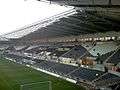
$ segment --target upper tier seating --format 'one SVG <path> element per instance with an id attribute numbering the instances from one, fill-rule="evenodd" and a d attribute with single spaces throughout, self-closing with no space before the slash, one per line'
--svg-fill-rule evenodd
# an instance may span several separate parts
<path id="1" fill-rule="evenodd" d="M 101 56 L 102 55 L 115 50 L 117 49 L 117 45 L 116 45 L 112 42 L 108 43 L 110 42 L 106 43 L 102 43 L 96 44 L 97 45 L 93 47 L 89 52 L 94 56 L 98 56 L 98 52 Z"/>
<path id="2" fill-rule="evenodd" d="M 71 58 L 77 58 L 81 57 L 86 53 L 85 57 L 86 56 L 89 56 L 87 57 L 92 56 L 87 50 L 88 49 L 86 49 L 82 46 L 75 46 L 75 47 L 60 57 Z"/>
<path id="3" fill-rule="evenodd" d="M 107 63 L 112 63 L 116 64 L 120 63 L 120 48 L 113 56 L 108 59 Z"/>
<path id="4" fill-rule="evenodd" d="M 104 61 L 114 53 L 114 51 L 109 52 L 107 53 L 97 57 L 96 61 Z"/>

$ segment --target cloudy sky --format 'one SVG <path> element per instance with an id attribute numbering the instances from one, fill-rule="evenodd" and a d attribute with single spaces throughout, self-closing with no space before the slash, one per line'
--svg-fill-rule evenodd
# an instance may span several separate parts
<path id="1" fill-rule="evenodd" d="M 26 0 L 28 1 L 20 0 L 0 0 L 0 35 L 3 34 L 13 31 L 15 31 L 15 30 L 28 24 L 30 24 L 34 22 L 39 21 L 47 17 L 49 17 L 65 11 L 71 9 L 67 7 L 66 7 L 53 4 L 50 5 L 49 3 L 39 2 L 35 0 Z"/>

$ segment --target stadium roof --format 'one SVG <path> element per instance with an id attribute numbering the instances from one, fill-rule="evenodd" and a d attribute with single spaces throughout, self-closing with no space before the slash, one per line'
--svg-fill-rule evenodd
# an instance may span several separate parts
<path id="1" fill-rule="evenodd" d="M 120 7 L 120 0 L 37 0 L 40 1 L 50 1 L 51 4 L 52 2 L 55 3 L 62 5 L 66 5 L 78 7 Z"/>
<path id="2" fill-rule="evenodd" d="M 20 38 L 32 32 L 36 31 L 41 28 L 43 27 L 47 27 L 45 26 L 52 24 L 54 22 L 59 21 L 60 18 L 67 17 L 68 16 L 76 13 L 76 10 L 72 9 L 69 10 L 56 15 L 42 20 L 31 24 L 29 25 L 27 25 L 19 29 L 12 32 L 8 33 L 4 35 L 1 35 L 7 38 Z"/>
<path id="3" fill-rule="evenodd" d="M 34 32 L 31 33 L 23 37 L 23 39 L 29 39 L 27 38 L 31 39 L 35 39 L 34 40 L 38 39 L 47 38 L 47 39 L 50 38 L 59 37 L 68 36 L 72 36 L 88 34 L 101 32 L 114 31 L 119 31 L 120 25 L 119 26 L 120 21 L 120 17 L 119 19 L 115 17 L 114 18 L 112 17 L 111 19 L 111 16 L 107 16 L 107 13 L 105 16 L 104 12 L 88 11 L 76 11 L 78 12 L 72 15 L 67 16 L 69 17 L 64 17 L 60 19 L 58 20 L 60 21 L 54 22 L 50 25 L 48 25 L 45 27 L 40 28 Z"/>
<path id="4" fill-rule="evenodd" d="M 74 36 L 87 34 L 91 34 L 100 32 L 115 31 L 120 31 L 120 27 L 119 22 L 120 24 L 120 7 L 115 7 L 105 8 L 99 7 L 101 8 L 92 8 L 88 7 L 86 8 L 78 8 L 72 9 L 68 11 L 44 20 L 30 25 L 22 28 L 14 32 L 9 33 L 5 35 L 4 36 L 8 38 L 19 38 L 23 40 L 32 40 L 46 39 L 59 37 L 70 36 Z M 61 2 L 66 1 L 66 0 L 48 0 L 49 1 L 54 1 L 59 3 L 59 1 Z M 112 2 L 112 4 L 115 4 L 115 6 L 118 2 L 118 5 L 120 1 L 116 0 L 113 2 L 113 0 L 111 0 Z M 108 0 L 101 0 L 102 5 L 104 3 L 102 2 L 110 1 Z M 76 2 L 80 1 L 81 2 L 82 0 L 75 0 L 75 1 Z M 83 1 L 85 1 L 87 2 L 92 0 L 85 0 Z M 97 1 L 99 0 L 95 0 L 93 1 Z M 67 0 L 68 1 L 70 1 L 72 0 Z M 74 0 L 73 0 L 72 1 L 74 2 Z M 99 1 L 98 4 L 100 3 Z"/>
<path id="5" fill-rule="evenodd" d="M 7 41 L 10 40 L 4 37 L 1 37 L 0 35 L 0 41 Z"/>

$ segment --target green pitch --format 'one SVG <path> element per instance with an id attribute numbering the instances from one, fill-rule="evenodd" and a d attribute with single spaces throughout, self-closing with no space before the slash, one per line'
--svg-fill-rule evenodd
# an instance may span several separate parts
<path id="1" fill-rule="evenodd" d="M 81 87 L 66 81 L 49 75 L 33 69 L 31 68 L 26 67 L 15 63 L 7 60 L 5 59 L 0 59 L 0 90 L 20 90 L 21 86 L 22 85 L 26 85 L 24 86 L 23 86 L 23 90 L 49 90 L 49 85 L 50 85 L 49 83 L 39 84 L 40 83 L 36 84 L 32 85 L 32 86 L 28 84 L 30 84 L 40 82 L 46 82 L 50 81 L 52 84 L 51 83 L 52 89 L 53 90 L 85 90 L 85 89 Z M 34 89 L 31 89 L 32 88 Z"/>

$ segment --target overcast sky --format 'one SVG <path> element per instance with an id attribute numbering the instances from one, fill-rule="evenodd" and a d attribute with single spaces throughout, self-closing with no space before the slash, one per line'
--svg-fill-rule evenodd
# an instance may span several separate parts
<path id="1" fill-rule="evenodd" d="M 45 3 L 36 1 L 37 0 L 26 0 L 28 1 L 20 0 L 0 0 L 0 35 L 6 33 L 13 31 L 15 31 L 15 30 L 28 24 L 30 24 L 37 21 L 41 21 L 40 20 L 45 18 L 48 17 L 55 15 L 61 12 L 63 12 L 70 9 L 71 8 L 66 7 L 53 4 L 50 5 L 49 3 Z"/>

